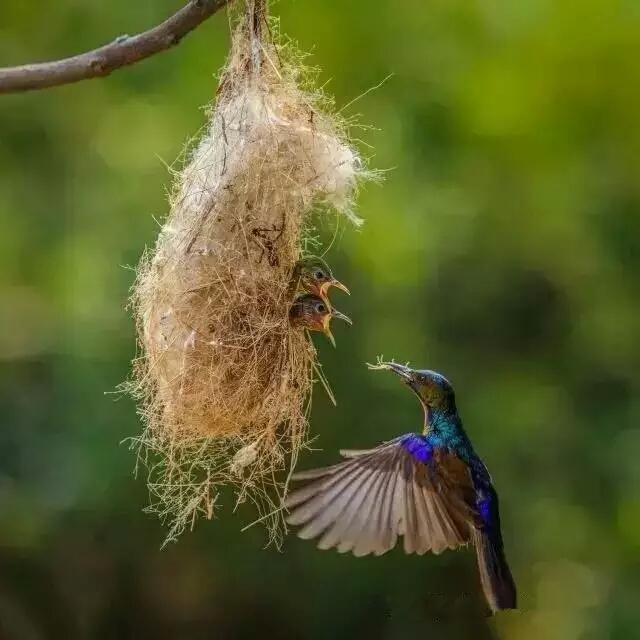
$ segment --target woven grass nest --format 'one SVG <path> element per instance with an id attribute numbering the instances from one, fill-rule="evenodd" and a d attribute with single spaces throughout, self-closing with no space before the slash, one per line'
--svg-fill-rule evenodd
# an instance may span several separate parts
<path id="1" fill-rule="evenodd" d="M 336 211 L 357 225 L 352 205 L 358 181 L 368 175 L 357 152 L 349 143 L 345 127 L 326 109 L 326 100 L 310 88 L 307 74 L 291 45 L 274 44 L 275 23 L 266 19 L 265 8 L 248 0 L 242 16 L 237 19 L 229 55 L 203 135 L 176 176 L 168 214 L 154 246 L 140 261 L 132 297 L 138 328 L 139 352 L 128 388 L 136 398 L 146 428 L 135 441 L 140 457 L 149 467 L 150 508 L 169 524 L 168 540 L 173 540 L 200 516 L 212 517 L 221 486 L 231 483 L 236 487 L 236 500 L 253 499 L 273 541 L 278 540 L 284 525 L 279 511 L 290 471 L 306 438 L 312 387 L 317 374 L 316 352 L 307 334 L 290 326 L 287 315 L 292 301 L 289 286 L 293 266 L 303 255 L 313 217 Z"/>

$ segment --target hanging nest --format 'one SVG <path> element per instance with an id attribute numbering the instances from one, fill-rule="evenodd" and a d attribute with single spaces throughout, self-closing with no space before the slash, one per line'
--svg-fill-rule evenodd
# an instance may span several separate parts
<path id="1" fill-rule="evenodd" d="M 236 485 L 238 502 L 248 497 L 255 502 L 273 540 L 278 540 L 282 521 L 279 511 L 287 477 L 306 438 L 308 413 L 315 372 L 319 371 L 314 347 L 305 333 L 291 328 L 287 316 L 293 298 L 289 285 L 294 264 L 302 256 L 306 230 L 313 209 L 336 210 L 358 225 L 351 203 L 358 180 L 365 173 L 357 152 L 350 146 L 344 129 L 321 105 L 320 96 L 302 87 L 301 64 L 289 46 L 276 46 L 271 35 L 277 25 L 266 21 L 264 6 L 250 1 L 234 32 L 230 53 L 204 135 L 176 179 L 168 217 L 162 227 L 154 250 L 141 258 L 132 297 L 137 320 L 140 351 L 129 388 L 138 401 L 146 429 L 137 442 L 140 456 L 149 465 L 150 508 L 170 524 L 168 540 L 174 539 L 200 515 L 212 517 L 220 487 L 228 482 Z"/>

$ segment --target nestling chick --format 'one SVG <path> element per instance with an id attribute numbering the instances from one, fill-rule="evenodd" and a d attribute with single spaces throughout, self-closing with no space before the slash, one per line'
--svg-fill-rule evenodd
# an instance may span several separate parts
<path id="1" fill-rule="evenodd" d="M 337 310 L 331 307 L 324 299 L 317 295 L 313 294 L 302 294 L 296 298 L 289 312 L 289 316 L 292 326 L 309 330 L 310 331 L 318 331 L 325 334 L 334 347 L 336 346 L 335 341 L 330 329 L 330 323 L 332 318 L 338 318 L 352 325 L 351 319 Z"/>
<path id="2" fill-rule="evenodd" d="M 332 286 L 341 290 L 349 295 L 350 293 L 347 287 L 335 278 L 326 262 L 317 256 L 312 256 L 299 260 L 296 264 L 293 271 L 291 282 L 289 289 L 292 295 L 300 290 L 317 296 L 323 299 L 329 305 L 328 292 Z"/>

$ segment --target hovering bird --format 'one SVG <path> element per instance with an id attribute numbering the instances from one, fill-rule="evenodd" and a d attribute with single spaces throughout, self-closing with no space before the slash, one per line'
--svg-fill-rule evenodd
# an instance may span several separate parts
<path id="1" fill-rule="evenodd" d="M 416 370 L 391 362 L 381 362 L 372 369 L 388 369 L 394 372 L 416 393 L 423 407 L 425 418 L 422 434 L 408 433 L 368 450 L 345 450 L 340 453 L 346 459 L 332 466 L 296 473 L 292 479 L 306 481 L 305 485 L 289 493 L 284 505 L 291 511 L 286 521 L 293 526 L 302 526 L 297 535 L 305 540 L 320 536 L 319 549 L 337 548 L 340 553 L 351 551 L 355 556 L 380 555 L 395 547 L 399 535 L 404 537 L 404 552 L 422 554 L 430 550 L 437 554 L 448 548 L 455 548 L 471 542 L 475 549 L 482 588 L 491 611 L 516 608 L 516 589 L 503 548 L 497 495 L 486 467 L 474 451 L 457 410 L 453 388 L 445 377 L 431 370 Z"/>
<path id="2" fill-rule="evenodd" d="M 295 327 L 303 328 L 312 331 L 318 331 L 325 334 L 334 347 L 336 346 L 334 337 L 330 329 L 330 323 L 333 318 L 338 318 L 352 325 L 351 319 L 334 308 L 320 296 L 313 294 L 304 294 L 298 296 L 291 307 L 289 313 L 290 322 Z"/>
<path id="3" fill-rule="evenodd" d="M 329 305 L 328 292 L 332 286 L 337 288 L 350 295 L 348 288 L 334 277 L 329 267 L 324 260 L 316 256 L 311 256 L 300 260 L 295 264 L 289 288 L 291 296 L 299 290 L 316 295 L 323 299 Z"/>

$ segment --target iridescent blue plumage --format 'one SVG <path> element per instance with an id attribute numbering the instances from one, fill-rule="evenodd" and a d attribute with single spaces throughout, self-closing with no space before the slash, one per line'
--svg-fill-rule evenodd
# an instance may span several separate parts
<path id="1" fill-rule="evenodd" d="M 423 436 L 411 433 L 401 437 L 399 440 L 402 446 L 421 463 L 426 464 L 429 462 L 433 454 L 433 445 Z"/>
<path id="2" fill-rule="evenodd" d="M 382 363 L 381 367 L 393 370 L 413 389 L 420 399 L 425 411 L 425 426 L 422 434 L 408 433 L 370 450 L 341 452 L 345 460 L 331 467 L 299 473 L 293 479 L 310 481 L 304 486 L 288 495 L 286 505 L 292 510 L 287 522 L 303 526 L 297 534 L 304 539 L 320 536 L 319 549 L 335 547 L 341 552 L 351 551 L 356 556 L 372 553 L 379 555 L 394 547 L 399 536 L 403 536 L 405 552 L 422 554 L 429 550 L 438 553 L 447 548 L 454 548 L 471 542 L 475 548 L 483 591 L 492 610 L 516 608 L 516 589 L 504 554 L 499 517 L 498 498 L 485 465 L 477 455 L 464 429 L 456 407 L 453 389 L 447 379 L 435 372 L 414 370 L 392 363 Z"/>

